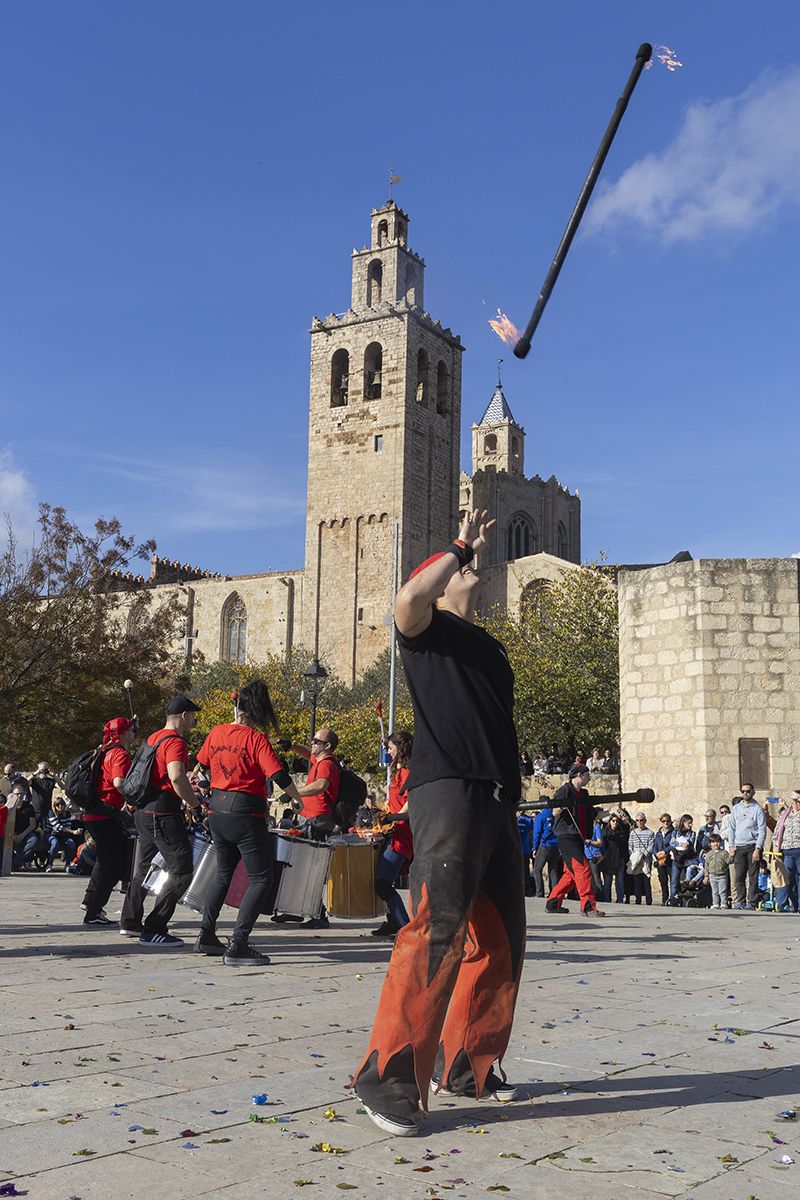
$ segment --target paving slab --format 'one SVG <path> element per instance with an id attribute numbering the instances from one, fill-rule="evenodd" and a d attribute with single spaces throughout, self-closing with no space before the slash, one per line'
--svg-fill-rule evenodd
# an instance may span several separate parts
<path id="1" fill-rule="evenodd" d="M 516 1026 L 504 1065 L 526 1097 L 512 1106 L 435 1097 L 421 1138 L 392 1140 L 371 1124 L 346 1088 L 366 1043 L 390 951 L 369 937 L 369 922 L 336 923 L 320 934 L 259 924 L 254 937 L 273 957 L 270 969 L 233 970 L 184 950 L 156 955 L 109 932 L 79 926 L 78 889 L 58 877 L 27 874 L 0 881 L 0 1002 L 7 1019 L 0 1023 L 0 1182 L 9 1177 L 33 1200 L 175 1197 L 233 1200 L 307 1195 L 422 1198 L 497 1194 L 546 1200 L 615 1200 L 658 1196 L 698 1200 L 771 1200 L 797 1188 L 800 1166 L 780 1164 L 782 1153 L 800 1161 L 800 1124 L 777 1116 L 800 1105 L 800 947 L 793 923 L 772 917 L 608 905 L 608 920 L 593 926 L 577 913 L 556 920 L 528 901 L 529 937 Z M 180 912 L 175 928 L 190 940 L 198 927 L 194 915 Z M 264 1093 L 269 1103 L 254 1107 L 251 1097 Z"/>

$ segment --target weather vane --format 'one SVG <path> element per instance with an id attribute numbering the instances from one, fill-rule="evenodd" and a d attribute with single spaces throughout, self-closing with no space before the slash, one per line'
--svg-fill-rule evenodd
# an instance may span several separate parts
<path id="1" fill-rule="evenodd" d="M 401 176 L 394 174 L 394 169 L 390 167 L 388 172 L 389 178 L 389 199 L 393 200 L 393 186 L 402 182 Z"/>

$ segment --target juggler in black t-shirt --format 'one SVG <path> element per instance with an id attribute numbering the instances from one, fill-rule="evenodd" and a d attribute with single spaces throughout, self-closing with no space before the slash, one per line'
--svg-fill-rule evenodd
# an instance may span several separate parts
<path id="1" fill-rule="evenodd" d="M 514 674 L 503 646 L 482 628 L 449 612 L 433 609 L 430 626 L 417 636 L 409 639 L 398 630 L 398 642 L 414 710 L 414 740 L 407 788 L 411 789 L 444 777 L 501 781 L 513 802 L 519 800 L 521 789 L 517 738 L 513 717 Z"/>

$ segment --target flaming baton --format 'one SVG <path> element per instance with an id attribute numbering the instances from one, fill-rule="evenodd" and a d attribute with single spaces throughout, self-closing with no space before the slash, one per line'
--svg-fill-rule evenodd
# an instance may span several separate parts
<path id="1" fill-rule="evenodd" d="M 556 282 L 583 215 L 633 91 L 644 68 L 652 60 L 653 50 L 651 44 L 645 43 L 638 48 L 635 64 L 616 106 L 614 113 L 602 139 L 540 292 L 527 327 L 514 348 L 514 355 L 521 359 L 527 357 L 532 339 Z"/>

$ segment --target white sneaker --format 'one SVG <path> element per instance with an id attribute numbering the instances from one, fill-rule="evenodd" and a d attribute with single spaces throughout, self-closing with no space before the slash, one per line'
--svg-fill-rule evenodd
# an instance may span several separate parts
<path id="1" fill-rule="evenodd" d="M 420 1130 L 420 1120 L 395 1116 L 374 1111 L 365 1104 L 361 1099 L 360 1104 L 374 1124 L 383 1131 L 393 1136 L 404 1137 L 418 1136 Z"/>

